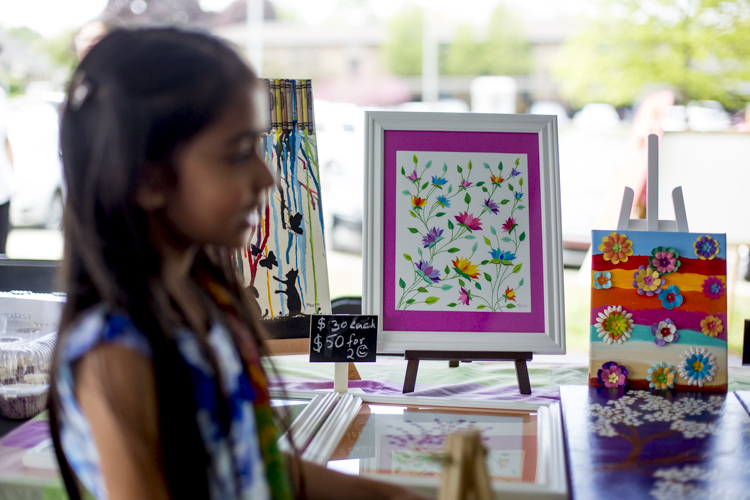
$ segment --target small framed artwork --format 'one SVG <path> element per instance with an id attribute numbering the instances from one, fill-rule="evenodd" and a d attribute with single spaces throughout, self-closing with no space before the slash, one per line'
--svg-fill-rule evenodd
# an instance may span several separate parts
<path id="1" fill-rule="evenodd" d="M 377 352 L 398 353 L 409 350 L 507 352 L 565 354 L 562 248 L 559 181 L 557 123 L 554 116 L 391 112 L 366 112 L 366 148 L 365 213 L 363 241 L 363 313 L 381 316 Z"/>

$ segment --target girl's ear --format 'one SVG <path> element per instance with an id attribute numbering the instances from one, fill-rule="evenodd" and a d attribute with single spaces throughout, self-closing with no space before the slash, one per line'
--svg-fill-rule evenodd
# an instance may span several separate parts
<path id="1" fill-rule="evenodd" d="M 136 192 L 135 200 L 137 205 L 147 212 L 155 211 L 165 207 L 167 202 L 167 192 L 168 188 L 163 167 L 153 164 L 147 164 L 142 180 Z"/>

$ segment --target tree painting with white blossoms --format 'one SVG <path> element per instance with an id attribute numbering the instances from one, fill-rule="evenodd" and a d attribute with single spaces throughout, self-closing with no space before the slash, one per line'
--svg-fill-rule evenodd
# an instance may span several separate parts
<path id="1" fill-rule="evenodd" d="M 526 186 L 528 169 L 526 156 L 497 153 L 476 153 L 397 151 L 397 161 L 399 166 L 396 231 L 396 310 L 452 311 L 531 312 L 529 261 L 529 218 Z"/>

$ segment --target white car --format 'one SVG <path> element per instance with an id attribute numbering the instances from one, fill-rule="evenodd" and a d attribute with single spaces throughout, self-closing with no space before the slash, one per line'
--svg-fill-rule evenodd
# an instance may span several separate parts
<path id="1" fill-rule="evenodd" d="M 62 165 L 59 149 L 59 115 L 54 101 L 40 97 L 11 100 L 8 121 L 8 136 L 13 150 L 16 181 L 16 190 L 11 199 L 10 214 L 11 225 L 15 227 L 31 226 L 57 229 L 61 227 L 65 191 L 63 186 Z"/>

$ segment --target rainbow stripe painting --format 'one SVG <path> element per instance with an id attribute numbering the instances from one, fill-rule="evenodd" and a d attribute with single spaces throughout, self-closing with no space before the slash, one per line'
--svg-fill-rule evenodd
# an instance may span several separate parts
<path id="1" fill-rule="evenodd" d="M 624 387 L 635 389 L 709 391 L 727 391 L 727 306 L 726 239 L 724 234 L 624 231 L 593 231 L 591 293 L 589 385 L 615 388 Z"/>
<path id="2" fill-rule="evenodd" d="M 268 99 L 268 115 L 269 131 L 260 139 L 265 161 L 275 175 L 276 183 L 268 192 L 257 213 L 258 224 L 250 235 L 246 247 L 237 251 L 234 260 L 237 272 L 257 303 L 259 316 L 266 320 L 314 314 L 327 314 L 331 313 L 326 253 L 325 249 L 320 176 L 314 120 L 311 84 L 309 80 L 265 80 Z"/>

